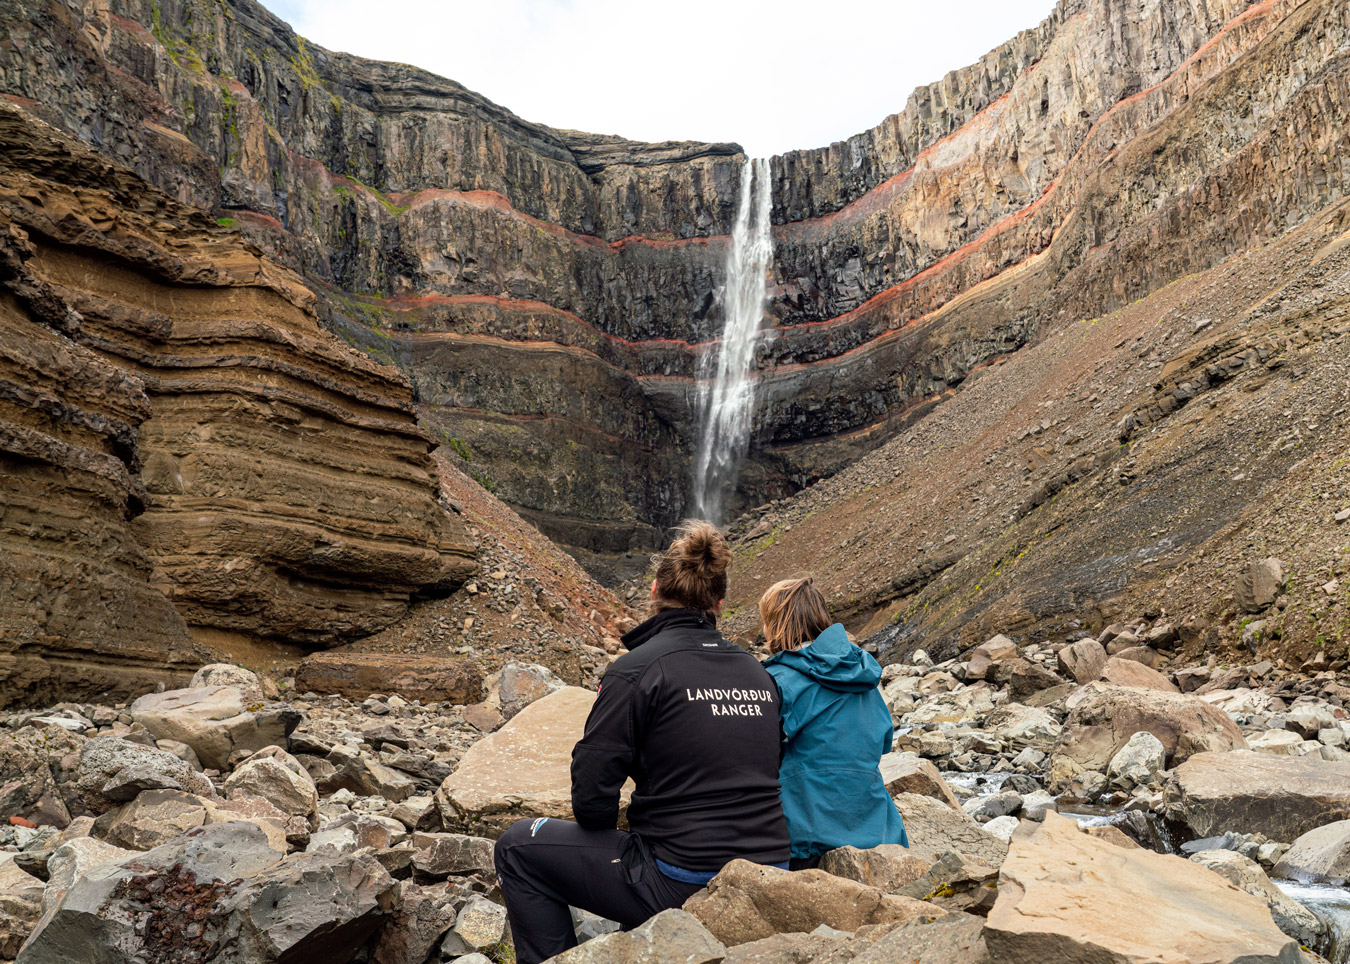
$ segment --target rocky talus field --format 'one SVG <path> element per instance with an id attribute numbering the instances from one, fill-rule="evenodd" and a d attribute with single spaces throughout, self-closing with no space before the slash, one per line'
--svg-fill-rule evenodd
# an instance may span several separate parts
<path id="1" fill-rule="evenodd" d="M 737 144 L 645 143 L 542 126 L 425 70 L 322 50 L 252 0 L 0 0 L 0 964 L 515 964 L 492 843 L 515 819 L 570 816 L 570 757 L 599 683 L 645 603 L 649 554 L 688 510 L 701 374 L 721 347 L 726 257 L 747 157 Z M 855 640 L 878 657 L 896 745 L 879 766 L 912 845 L 840 849 L 803 873 L 733 861 L 687 902 L 627 932 L 580 909 L 566 964 L 1290 964 L 1350 964 L 1350 4 L 1333 0 L 1062 0 L 1045 22 L 912 95 L 900 111 L 847 141 L 769 159 L 774 251 L 755 366 L 755 423 L 727 525 L 736 553 L 721 629 L 762 657 L 755 601 L 772 581 L 810 571 Z"/>

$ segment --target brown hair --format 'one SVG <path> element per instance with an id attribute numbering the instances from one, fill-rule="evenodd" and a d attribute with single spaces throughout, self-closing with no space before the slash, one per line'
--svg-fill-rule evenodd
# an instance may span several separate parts
<path id="1" fill-rule="evenodd" d="M 655 568 L 656 596 L 653 603 L 653 612 L 689 607 L 701 611 L 715 623 L 718 606 L 727 594 L 727 571 L 733 559 L 733 554 L 723 534 L 708 521 L 686 520 L 676 530 L 676 537 L 668 549 L 657 557 Z"/>
<path id="2" fill-rule="evenodd" d="M 765 636 L 772 654 L 794 649 L 813 640 L 830 625 L 831 621 L 824 596 L 815 586 L 811 575 L 802 578 L 783 580 L 771 586 L 759 599 L 759 608 Z"/>

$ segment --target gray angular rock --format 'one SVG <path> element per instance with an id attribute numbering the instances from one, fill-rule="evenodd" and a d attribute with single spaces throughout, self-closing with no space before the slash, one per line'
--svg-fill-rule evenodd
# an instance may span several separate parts
<path id="1" fill-rule="evenodd" d="M 1098 679 L 1108 657 L 1105 648 L 1094 639 L 1082 639 L 1059 650 L 1057 658 L 1061 671 L 1071 677 L 1080 685 Z"/>
<path id="2" fill-rule="evenodd" d="M 122 964 L 199 959 L 255 964 L 309 960 L 346 964 L 393 907 L 395 883 L 372 856 L 295 855 L 287 859 L 269 846 L 263 830 L 244 821 L 198 828 L 146 853 L 99 865 L 76 879 L 45 915 L 17 960 L 27 964 L 59 964 L 81 959 L 79 948 L 100 947 L 100 964 Z M 164 920 L 167 926 L 145 928 L 145 919 Z M 198 907 L 210 907 L 210 915 L 202 918 L 193 913 Z"/>
<path id="3" fill-rule="evenodd" d="M 195 689 L 219 686 L 235 686 L 241 689 L 246 699 L 261 703 L 265 699 L 260 679 L 255 673 L 243 667 L 227 663 L 206 664 L 197 670 L 187 688 Z"/>
<path id="4" fill-rule="evenodd" d="M 550 964 L 718 964 L 727 956 L 727 948 L 712 935 L 692 914 L 680 909 L 664 910 L 633 930 L 601 935 L 553 958 Z"/>
<path id="5" fill-rule="evenodd" d="M 314 817 L 318 802 L 318 792 L 314 781 L 297 759 L 279 747 L 271 746 L 260 750 L 238 765 L 224 782 L 224 790 L 227 796 L 256 796 L 264 798 L 284 813 L 303 817 L 308 820 Z"/>
<path id="6" fill-rule="evenodd" d="M 810 932 L 823 923 L 842 930 L 856 930 L 864 925 L 907 921 L 922 917 L 935 917 L 943 913 L 939 908 L 911 898 L 887 894 L 876 888 L 833 876 L 819 869 L 793 872 L 737 859 L 726 865 L 707 887 L 691 896 L 683 905 L 719 940 L 730 947 L 787 932 Z M 950 809 L 926 797 L 918 797 L 950 813 Z"/>
<path id="7" fill-rule="evenodd" d="M 901 793 L 915 793 L 935 798 L 954 808 L 959 808 L 960 804 L 936 767 L 930 762 L 911 752 L 890 752 L 880 758 L 879 767 L 887 793 L 893 795 Z"/>
<path id="8" fill-rule="evenodd" d="M 1282 562 L 1278 558 L 1271 557 L 1251 563 L 1235 582 L 1234 589 L 1237 602 L 1248 613 L 1259 613 L 1274 603 L 1285 582 L 1285 575 Z"/>
<path id="9" fill-rule="evenodd" d="M 1344 819 L 1322 825 L 1306 832 L 1295 839 L 1287 852 L 1280 858 L 1275 867 L 1276 875 L 1288 878 L 1324 878 L 1336 880 L 1350 879 L 1350 819 Z"/>
<path id="10" fill-rule="evenodd" d="M 346 789 L 360 796 L 380 796 L 392 802 L 403 802 L 416 793 L 416 782 L 403 773 L 391 767 L 386 766 L 369 753 L 342 744 L 333 748 L 326 759 L 334 768 L 334 772 L 317 781 L 318 789 L 326 795 L 340 789 Z"/>
<path id="11" fill-rule="evenodd" d="M 287 737 L 300 721 L 300 713 L 287 706 L 264 703 L 251 697 L 246 687 L 224 685 L 174 690 L 139 697 L 128 709 L 129 714 L 157 739 L 170 739 L 184 743 L 192 748 L 204 766 L 221 771 L 227 769 L 231 755 L 237 751 L 255 752 L 269 746 L 284 745 Z"/>
<path id="12" fill-rule="evenodd" d="M 1269 878 L 1259 864 L 1242 854 L 1229 850 L 1206 850 L 1190 855 L 1190 860 L 1222 876 L 1240 890 L 1266 901 L 1275 924 L 1286 934 L 1306 946 L 1318 946 L 1327 928 L 1318 917 L 1297 901 L 1283 893 Z"/>
<path id="13" fill-rule="evenodd" d="M 1166 766 L 1166 751 L 1161 741 L 1151 733 L 1144 731 L 1132 735 L 1124 746 L 1112 756 L 1107 769 L 1107 775 L 1115 784 L 1127 790 L 1140 785 L 1147 786 L 1155 783 L 1158 773 Z"/>
<path id="14" fill-rule="evenodd" d="M 1200 753 L 1175 768 L 1164 792 L 1168 817 L 1185 821 L 1198 836 L 1210 836 L 1225 832 L 1262 833 L 1274 841 L 1290 841 L 1329 823 L 1350 819 L 1350 762 L 1325 761 L 1315 756 L 1280 756 L 1244 750 L 1221 753 Z"/>
<path id="15" fill-rule="evenodd" d="M 412 838 L 413 856 L 413 867 L 423 876 L 442 879 L 454 875 L 476 874 L 496 879 L 493 858 L 493 840 L 452 833 L 415 833 Z"/>
<path id="16" fill-rule="evenodd" d="M 966 856 L 983 860 L 994 866 L 1001 863 L 1007 852 L 1007 843 L 986 832 L 977 822 L 963 812 L 949 807 L 929 797 L 907 793 L 897 795 L 894 800 L 903 817 L 911 849 L 917 855 L 936 858 L 949 851 L 956 851 Z"/>
<path id="17" fill-rule="evenodd" d="M 80 751 L 79 762 L 75 775 L 75 787 L 86 808 L 92 813 L 101 814 L 136 797 L 141 792 L 152 789 L 173 789 L 213 799 L 217 794 L 209 779 L 173 754 L 114 736 L 100 736 L 88 741 Z"/>
<path id="18" fill-rule="evenodd" d="M 460 909 L 453 925 L 441 945 L 441 955 L 460 955 L 483 950 L 501 941 L 505 932 L 507 917 L 504 906 L 474 894 Z"/>
<path id="19" fill-rule="evenodd" d="M 889 893 L 895 892 L 926 874 L 932 866 L 932 859 L 912 852 L 909 848 L 896 844 L 886 844 L 871 848 L 863 849 L 848 846 L 829 851 L 822 856 L 818 868 L 834 876 L 856 881 Z"/>
<path id="20" fill-rule="evenodd" d="M 444 886 L 423 886 L 408 881 L 400 885 L 397 909 L 382 927 L 379 940 L 372 958 L 372 964 L 424 964 L 434 948 L 455 922 L 457 911 L 454 895 Z"/>
<path id="21" fill-rule="evenodd" d="M 566 683 L 545 666 L 511 660 L 502 668 L 497 688 L 501 717 L 508 721 L 530 704 L 565 687 Z"/>

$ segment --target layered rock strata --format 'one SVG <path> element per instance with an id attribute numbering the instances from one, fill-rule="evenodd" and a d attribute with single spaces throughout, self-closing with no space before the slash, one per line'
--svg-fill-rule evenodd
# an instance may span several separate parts
<path id="1" fill-rule="evenodd" d="M 573 545 L 610 552 L 649 542 L 684 509 L 689 451 L 696 436 L 695 378 L 721 327 L 720 268 L 743 160 L 735 145 L 641 144 L 530 124 L 454 83 L 408 67 L 364 61 L 311 46 L 250 0 L 64 5 L 51 0 L 5 0 L 11 42 L 0 51 L 0 78 L 10 97 L 130 164 L 166 191 L 229 220 L 280 259 L 315 276 L 325 323 L 367 350 L 408 370 L 429 421 L 472 453 L 481 476 L 547 533 Z M 1281 0 L 1145 4 L 1065 0 L 1044 23 L 912 96 L 905 109 L 872 130 L 823 150 L 794 152 L 772 161 L 777 250 L 768 336 L 761 352 L 760 418 L 741 498 L 753 504 L 836 471 L 925 412 L 981 366 L 1078 317 L 1094 317 L 1284 230 L 1343 190 L 1334 126 L 1341 8 Z"/>
<path id="2" fill-rule="evenodd" d="M 5 233 L 5 473 L 3 645 L 21 683 L 48 673 L 103 688 L 104 676 L 78 667 L 82 658 L 117 661 L 120 675 L 202 658 L 185 652 L 191 640 L 225 650 L 268 642 L 319 648 L 375 631 L 402 615 L 414 593 L 453 589 L 473 568 L 473 549 L 456 517 L 440 504 L 430 437 L 415 423 L 408 386 L 395 371 L 341 345 L 317 326 L 311 293 L 296 278 L 220 227 L 7 103 L 0 106 L 0 213 Z"/>

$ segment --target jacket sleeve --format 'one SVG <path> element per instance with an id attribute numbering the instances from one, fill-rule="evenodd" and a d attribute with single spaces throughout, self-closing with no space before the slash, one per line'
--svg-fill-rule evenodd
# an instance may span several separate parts
<path id="1" fill-rule="evenodd" d="M 613 829 L 617 827 L 621 786 L 631 772 L 635 758 L 634 711 L 634 686 L 628 679 L 611 677 L 604 681 L 587 720 L 583 737 L 574 747 L 571 768 L 571 796 L 574 819 L 584 829 Z"/>

